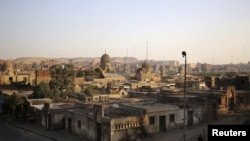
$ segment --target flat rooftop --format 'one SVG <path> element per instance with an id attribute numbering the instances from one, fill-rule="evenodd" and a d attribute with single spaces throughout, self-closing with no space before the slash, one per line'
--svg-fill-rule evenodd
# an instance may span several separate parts
<path id="1" fill-rule="evenodd" d="M 73 108 L 77 107 L 75 105 L 71 105 L 66 103 L 51 103 L 50 105 L 50 109 L 53 110 L 60 110 Z M 39 104 L 37 105 L 31 105 L 31 107 L 33 107 L 37 109 L 42 110 L 42 109 L 44 106 L 44 104 Z"/>
<path id="2" fill-rule="evenodd" d="M 135 116 L 139 116 L 143 115 L 139 112 L 138 111 L 124 108 L 115 107 L 111 107 L 107 109 L 104 111 L 104 116 L 110 118 L 116 118 L 127 117 Z"/>
<path id="3" fill-rule="evenodd" d="M 130 103 L 122 104 L 130 107 L 133 107 L 143 109 L 147 111 L 147 112 L 156 111 L 165 111 L 174 110 L 178 110 L 179 108 L 178 106 L 170 104 L 155 103 L 145 102 L 141 102 L 137 103 Z"/>
<path id="4" fill-rule="evenodd" d="M 93 116 L 94 114 L 94 108 L 77 108 L 68 110 L 70 112 L 75 113 L 86 116 L 86 115 L 90 115 Z"/>

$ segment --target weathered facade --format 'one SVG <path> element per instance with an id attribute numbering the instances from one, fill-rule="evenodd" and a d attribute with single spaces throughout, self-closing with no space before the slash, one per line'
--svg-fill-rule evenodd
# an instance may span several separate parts
<path id="1" fill-rule="evenodd" d="M 210 109 L 210 111 L 205 111 L 203 112 L 214 113 L 215 115 L 210 117 L 217 117 L 216 113 L 220 115 L 221 114 L 230 113 L 235 111 L 240 108 L 245 108 L 243 107 L 249 106 L 250 102 L 250 91 L 236 90 L 236 86 L 227 86 L 225 89 L 221 90 L 187 90 L 186 99 L 187 102 L 188 100 L 188 103 L 197 104 L 201 106 L 206 106 L 206 103 L 210 103 L 211 105 L 215 105 L 208 109 Z M 179 93 L 175 93 L 167 92 L 169 93 L 162 94 L 159 100 L 160 101 L 164 103 L 183 103 L 183 94 Z M 215 108 L 216 112 L 214 110 Z"/>
<path id="2" fill-rule="evenodd" d="M 150 134 L 158 133 L 167 131 L 167 129 L 176 128 L 178 125 L 179 114 L 178 116 L 179 109 L 178 106 L 170 105 L 155 103 L 136 103 L 118 104 L 106 103 L 108 104 L 93 105 L 95 106 L 83 109 L 76 109 L 68 110 L 65 120 L 65 129 L 70 132 L 86 137 L 88 140 L 99 141 L 106 141 L 129 140 L 136 140 L 145 137 Z"/>
<path id="3" fill-rule="evenodd" d="M 122 104 L 121 106 L 125 107 L 129 109 L 136 109 L 142 111 L 143 114 L 142 119 L 142 125 L 143 131 L 147 134 L 151 134 L 163 132 L 166 132 L 167 129 L 175 128 L 179 125 L 178 121 L 179 117 L 179 112 L 178 114 L 179 108 L 179 107 L 174 105 L 155 103 L 145 102 L 141 102 L 143 103 L 134 103 Z"/>
<path id="4" fill-rule="evenodd" d="M 41 84 L 39 83 L 43 82 L 48 84 L 49 83 L 51 79 L 50 75 L 50 71 L 48 70 L 37 70 L 36 73 L 36 85 Z"/>
<path id="5" fill-rule="evenodd" d="M 138 81 L 152 81 L 152 77 L 151 66 L 150 64 L 147 60 L 143 62 L 140 68 L 137 69 L 136 73 L 136 77 Z"/>
<path id="6" fill-rule="evenodd" d="M 44 107 L 43 105 L 41 112 L 42 110 L 42 115 L 41 120 L 42 126 L 47 129 L 54 130 L 65 129 L 65 116 L 67 112 L 67 110 L 72 109 L 79 108 L 82 106 L 80 105 L 79 105 L 63 103 L 52 104 L 48 103 L 44 103 Z"/>
<path id="7" fill-rule="evenodd" d="M 3 66 L 3 68 L 0 72 L 0 85 L 9 85 L 13 83 L 20 83 L 26 85 L 35 85 L 35 72 L 31 71 L 23 71 L 15 70 L 11 61 L 6 61 Z"/>
<path id="8" fill-rule="evenodd" d="M 198 90 L 200 91 L 190 92 L 185 96 L 186 102 L 186 108 L 185 113 L 188 118 L 187 119 L 186 124 L 188 125 L 192 125 L 197 124 L 202 122 L 206 122 L 214 120 L 217 118 L 217 101 L 210 97 L 211 95 L 210 93 L 206 93 L 202 92 L 204 90 Z M 179 118 L 179 123 L 182 124 L 183 124 L 184 111 L 184 97 L 178 89 L 175 91 L 171 91 L 171 94 L 169 91 L 169 94 L 163 94 L 159 97 L 159 101 L 163 103 L 170 103 L 176 105 L 180 107 L 179 114 L 180 120 Z"/>
<path id="9" fill-rule="evenodd" d="M 206 85 L 210 88 L 213 88 L 226 89 L 227 86 L 235 86 L 235 89 L 238 90 L 250 90 L 250 88 L 249 75 L 236 75 L 238 76 L 224 77 L 216 77 L 214 76 L 206 77 L 205 80 Z"/>
<path id="10" fill-rule="evenodd" d="M 233 112 L 235 108 L 237 101 L 237 93 L 235 89 L 235 86 L 228 86 L 227 88 L 222 95 L 218 95 L 216 96 L 218 100 L 218 113 L 222 113 Z"/>

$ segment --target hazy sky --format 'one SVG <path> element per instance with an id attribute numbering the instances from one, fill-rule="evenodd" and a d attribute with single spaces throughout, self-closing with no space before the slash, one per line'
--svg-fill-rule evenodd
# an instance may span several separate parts
<path id="1" fill-rule="evenodd" d="M 0 59 L 15 59 L 19 57 L 64 57 L 68 58 L 75 57 L 99 57 L 106 52 L 111 57 L 135 57 L 142 60 L 146 59 L 148 46 L 148 59 L 163 60 L 177 60 L 181 63 L 185 61 L 181 54 L 184 49 L 187 53 L 187 62 L 192 63 L 200 62 L 203 63 L 220 64 L 237 63 L 250 61 L 250 0 L 0 0 Z"/>

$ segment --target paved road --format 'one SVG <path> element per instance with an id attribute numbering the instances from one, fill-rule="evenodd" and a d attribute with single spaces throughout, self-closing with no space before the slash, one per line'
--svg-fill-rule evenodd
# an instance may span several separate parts
<path id="1" fill-rule="evenodd" d="M 19 129 L 24 135 L 28 133 L 31 134 L 36 135 L 38 138 L 39 136 L 44 139 L 48 139 L 43 141 L 87 141 L 85 138 L 77 135 L 65 132 L 47 130 L 41 127 L 42 126 L 34 123 L 26 122 L 20 122 L 15 120 L 8 116 L 4 116 L 4 114 L 2 118 L 0 114 L 0 119 L 3 121 L 1 122 L 2 124 L 4 120 L 5 121 L 4 124 L 6 126 L 16 127 L 16 131 L 17 130 Z M 1 136 L 1 131 L 4 130 L 0 124 L 0 136 Z M 41 141 L 33 139 L 31 140 L 26 140 L 29 141 Z M 10 140 L 13 141 L 20 141 L 18 140 Z M 1 138 L 1 137 L 0 137 L 0 141 L 2 141 Z M 7 140 L 2 140 L 5 141 Z M 22 141 L 24 140 L 19 140 Z M 42 141 L 44 140 L 40 140 Z M 22 132 L 23 131 L 25 132 Z"/>
<path id="2" fill-rule="evenodd" d="M 52 141 L 51 139 L 35 134 L 24 129 L 18 128 L 10 124 L 0 116 L 0 141 Z"/>
<path id="3" fill-rule="evenodd" d="M 240 117 L 240 118 L 236 116 L 225 116 L 227 117 L 222 117 L 219 119 L 212 122 L 206 123 L 208 124 L 200 125 L 195 125 L 191 127 L 187 127 L 186 130 L 186 141 L 197 141 L 199 134 L 201 134 L 205 136 L 204 141 L 207 141 L 207 125 L 212 124 L 242 124 L 245 120 L 247 118 L 243 117 Z M 184 130 L 179 128 L 180 129 L 174 129 L 165 133 L 160 134 L 156 134 L 152 136 L 152 138 L 146 140 L 149 141 L 183 141 L 183 136 Z"/>

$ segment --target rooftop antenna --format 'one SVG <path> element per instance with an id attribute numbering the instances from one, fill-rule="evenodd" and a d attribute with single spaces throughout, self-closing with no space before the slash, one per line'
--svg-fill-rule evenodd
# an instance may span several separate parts
<path id="1" fill-rule="evenodd" d="M 212 68 L 214 65 L 214 53 L 212 51 L 212 63 L 211 61 L 212 64 Z"/>
<path id="2" fill-rule="evenodd" d="M 148 60 L 148 38 L 147 40 L 147 44 L 146 42 L 147 46 L 146 57 L 147 62 Z"/>
<path id="3" fill-rule="evenodd" d="M 127 52 L 126 61 L 125 61 L 127 65 L 128 61 L 128 48 L 127 46 Z"/>
<path id="4" fill-rule="evenodd" d="M 231 53 L 231 64 L 233 64 L 233 55 Z"/>
<path id="5" fill-rule="evenodd" d="M 135 59 L 135 45 L 133 45 L 133 56 Z"/>
<path id="6" fill-rule="evenodd" d="M 128 46 L 127 48 L 127 59 L 128 57 Z"/>
<path id="7" fill-rule="evenodd" d="M 243 64 L 245 60 L 245 44 L 243 44 L 243 50 L 242 48 L 243 52 L 242 57 L 243 57 L 242 62 Z"/>

